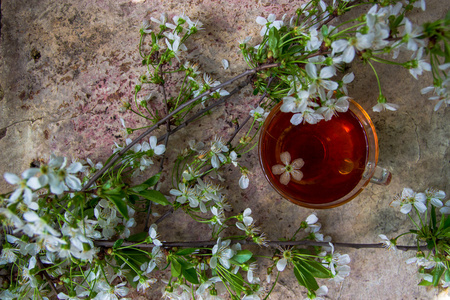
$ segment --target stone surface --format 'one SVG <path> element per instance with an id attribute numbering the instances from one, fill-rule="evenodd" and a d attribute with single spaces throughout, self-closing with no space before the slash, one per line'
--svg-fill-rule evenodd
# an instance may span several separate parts
<path id="1" fill-rule="evenodd" d="M 118 112 L 122 100 L 130 100 L 139 76 L 144 73 L 137 50 L 141 20 L 167 12 L 170 16 L 184 12 L 192 18 L 201 20 L 206 27 L 188 46 L 187 58 L 199 62 L 200 68 L 222 82 L 245 70 L 246 65 L 237 52 L 238 41 L 249 35 L 258 37 L 259 27 L 254 21 L 257 17 L 275 13 L 279 18 L 285 13 L 292 13 L 301 2 L 289 0 L 260 1 L 256 0 L 203 1 L 105 0 L 91 1 L 43 0 L 39 1 L 10 0 L 2 2 L 0 97 L 0 173 L 9 172 L 18 173 L 27 168 L 34 159 L 47 159 L 52 152 L 74 158 L 106 159 L 110 154 L 114 141 L 123 141 L 125 136 L 119 121 L 120 116 L 132 127 L 145 124 L 130 114 Z M 431 76 L 423 76 L 418 82 L 403 69 L 375 64 L 381 78 L 384 92 L 389 101 L 401 105 L 399 112 L 372 113 L 371 108 L 376 102 L 378 92 L 375 77 L 368 66 L 352 64 L 356 77 L 350 88 L 350 94 L 370 113 L 378 132 L 380 148 L 379 164 L 392 171 L 393 179 L 389 187 L 369 186 L 355 200 L 341 207 L 317 212 L 325 232 L 337 242 L 377 243 L 380 232 L 392 237 L 410 228 L 409 220 L 388 206 L 392 198 L 406 186 L 420 191 L 432 186 L 450 193 L 449 108 L 433 111 L 434 104 L 420 93 L 420 89 L 431 84 Z M 350 254 L 352 273 L 341 285 L 329 284 L 329 299 L 431 299 L 438 296 L 438 291 L 417 286 L 416 267 L 403 262 L 414 254 L 405 252 L 391 253 L 384 250 L 342 249 L 338 252 Z M 241 161 L 250 171 L 251 185 L 246 191 L 238 188 L 239 170 L 226 168 L 222 175 L 230 182 L 227 188 L 228 197 L 236 212 L 250 206 L 260 226 L 270 239 L 287 237 L 295 232 L 296 226 L 313 211 L 296 206 L 282 199 L 266 182 L 259 167 L 257 151 L 252 151 Z M 257 100 L 248 87 L 237 97 L 215 110 L 207 120 L 194 123 L 171 138 L 168 149 L 172 157 L 193 138 L 210 141 L 216 133 L 226 138 L 234 131 L 230 121 L 236 118 L 243 120 Z M 209 228 L 189 221 L 181 212 L 176 212 L 166 224 L 167 234 L 163 237 L 166 241 L 203 239 Z M 270 299 L 301 299 L 306 297 L 305 289 L 299 287 L 292 273 L 284 272 Z M 427 1 L 428 10 L 423 17 L 417 10 L 412 13 L 411 20 L 427 20 L 444 15 L 448 7 L 448 1 Z M 161 294 L 157 286 L 138 299 L 158 299 Z M 166 194 L 170 188 L 167 171 L 162 189 Z M 224 70 L 220 63 L 223 57 L 230 62 L 230 69 Z M 10 187 L 1 179 L 0 190 L 5 193 Z M 160 105 L 162 97 L 158 96 L 155 105 Z M 260 274 L 263 280 L 265 271 L 261 267 Z M 170 159 L 166 169 L 170 170 Z"/>

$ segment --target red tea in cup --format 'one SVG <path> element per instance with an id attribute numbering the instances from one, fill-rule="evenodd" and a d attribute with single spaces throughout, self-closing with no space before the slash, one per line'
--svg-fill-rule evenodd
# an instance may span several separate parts
<path id="1" fill-rule="evenodd" d="M 328 121 L 321 121 L 316 124 L 303 123 L 298 125 L 293 125 L 289 122 L 293 114 L 279 111 L 281 103 L 274 108 L 265 121 L 261 134 L 259 148 L 260 162 L 264 173 L 270 184 L 285 198 L 296 204 L 312 208 L 324 208 L 333 207 L 344 203 L 355 197 L 369 181 L 375 171 L 376 163 L 378 156 L 378 144 L 373 125 L 365 111 L 354 101 L 350 101 L 350 109 L 344 113 L 339 113 Z M 291 162 L 301 158 L 305 163 L 300 169 L 303 175 L 300 181 L 296 181 L 293 177 L 287 184 L 282 184 L 280 172 L 273 171 L 276 165 L 285 165 L 280 156 L 285 152 L 289 152 Z"/>

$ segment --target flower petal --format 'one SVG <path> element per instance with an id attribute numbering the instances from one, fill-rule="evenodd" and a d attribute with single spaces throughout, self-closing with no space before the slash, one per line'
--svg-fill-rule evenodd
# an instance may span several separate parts
<path id="1" fill-rule="evenodd" d="M 80 190 L 81 188 L 81 181 L 76 177 L 72 175 L 68 175 L 65 180 L 67 186 L 74 190 Z"/>
<path id="2" fill-rule="evenodd" d="M 291 121 L 291 124 L 295 125 L 299 125 L 303 120 L 303 114 L 299 113 L 295 114 L 291 117 L 290 123 Z"/>
<path id="3" fill-rule="evenodd" d="M 311 63 L 307 63 L 309 64 L 306 64 L 305 69 L 307 73 L 308 76 L 313 79 L 317 78 L 317 70 L 315 65 Z"/>
<path id="4" fill-rule="evenodd" d="M 279 272 L 280 270 L 280 272 L 284 270 L 287 264 L 287 260 L 284 258 L 280 259 L 277 263 L 277 268 Z"/>
<path id="5" fill-rule="evenodd" d="M 301 158 L 297 158 L 299 159 L 295 159 L 292 163 L 291 166 L 295 169 L 299 169 L 303 167 L 304 165 L 304 160 Z"/>
<path id="6" fill-rule="evenodd" d="M 280 183 L 284 185 L 287 185 L 290 181 L 290 173 L 286 172 L 284 172 L 280 177 Z"/>
<path id="7" fill-rule="evenodd" d="M 75 162 L 73 163 L 66 169 L 68 173 L 75 173 L 79 172 L 83 169 L 83 165 L 79 162 Z"/>
<path id="8" fill-rule="evenodd" d="M 430 198 L 430 202 L 433 206 L 438 207 L 442 207 L 443 205 L 442 201 L 440 201 L 440 200 L 436 198 L 432 198 L 431 200 Z"/>
<path id="9" fill-rule="evenodd" d="M 268 22 L 267 21 L 264 17 L 258 16 L 256 19 L 256 23 L 260 25 L 264 25 Z"/>
<path id="10" fill-rule="evenodd" d="M 412 209 L 412 205 L 409 203 L 406 204 L 402 206 L 401 207 L 400 211 L 404 214 L 408 214 L 411 210 Z"/>
<path id="11" fill-rule="evenodd" d="M 346 48 L 343 53 L 343 61 L 347 63 L 349 63 L 353 61 L 355 55 L 355 51 L 354 47 L 350 46 Z"/>
<path id="12" fill-rule="evenodd" d="M 285 166 L 281 165 L 282 164 L 278 164 L 273 166 L 272 167 L 272 173 L 275 175 L 279 175 L 285 172 Z"/>
<path id="13" fill-rule="evenodd" d="M 154 148 L 154 153 L 157 155 L 162 155 L 165 151 L 166 150 L 165 145 L 159 145 Z"/>
<path id="14" fill-rule="evenodd" d="M 297 170 L 292 170 L 290 174 L 292 175 L 293 179 L 293 180 L 298 181 L 298 182 L 302 180 L 303 176 L 303 173 L 301 171 Z"/>
<path id="15" fill-rule="evenodd" d="M 245 189 L 248 188 L 249 184 L 249 179 L 246 175 L 242 175 L 239 181 L 239 185 L 241 189 Z"/>
<path id="16" fill-rule="evenodd" d="M 8 172 L 4 174 L 4 177 L 6 181 L 10 184 L 16 184 L 20 183 L 21 179 L 16 175 L 12 173 L 8 173 Z"/>
<path id="17" fill-rule="evenodd" d="M 325 79 L 327 79 L 335 75 L 336 71 L 336 69 L 335 68 L 331 66 L 328 66 L 321 69 L 319 77 Z"/>
<path id="18" fill-rule="evenodd" d="M 40 170 L 39 168 L 31 168 L 25 171 L 21 174 L 22 178 L 23 178 L 27 179 L 36 175 Z"/>
<path id="19" fill-rule="evenodd" d="M 211 269 L 215 269 L 217 265 L 217 256 L 216 258 L 215 256 L 211 258 L 210 261 L 210 265 Z"/>
<path id="20" fill-rule="evenodd" d="M 318 220 L 318 218 L 314 213 L 310 215 L 305 219 L 307 220 L 305 220 L 308 225 L 310 225 L 316 223 Z"/>
<path id="21" fill-rule="evenodd" d="M 289 152 L 285 151 L 286 152 L 281 153 L 280 158 L 283 164 L 288 165 L 289 165 L 289 164 L 291 160 L 291 156 Z"/>
<path id="22" fill-rule="evenodd" d="M 426 211 L 427 207 L 421 202 L 416 201 L 415 203 L 414 201 L 414 205 L 420 213 L 424 213 Z"/>
<path id="23" fill-rule="evenodd" d="M 40 181 L 39 178 L 35 177 L 31 177 L 27 182 L 27 186 L 35 190 L 40 189 L 42 186 Z"/>

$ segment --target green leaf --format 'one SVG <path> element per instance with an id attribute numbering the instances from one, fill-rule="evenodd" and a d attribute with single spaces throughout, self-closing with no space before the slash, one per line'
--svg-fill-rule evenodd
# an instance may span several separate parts
<path id="1" fill-rule="evenodd" d="M 177 259 L 171 259 L 171 273 L 173 277 L 179 277 L 182 273 L 182 266 Z"/>
<path id="2" fill-rule="evenodd" d="M 450 44 L 448 43 L 444 43 L 444 50 L 445 54 L 444 55 L 445 59 L 444 63 L 446 63 L 450 62 Z"/>
<path id="3" fill-rule="evenodd" d="M 127 205 L 123 199 L 123 197 L 115 195 L 105 195 L 106 198 L 113 203 L 114 203 L 117 209 L 122 216 L 127 220 L 129 220 L 128 211 Z"/>
<path id="4" fill-rule="evenodd" d="M 136 195 L 131 194 L 130 193 L 129 198 L 130 203 L 135 204 L 139 199 L 140 198 Z"/>
<path id="5" fill-rule="evenodd" d="M 243 278 L 241 274 L 240 273 L 234 274 L 228 270 L 226 270 L 227 274 L 227 275 L 225 278 L 221 276 L 222 278 L 222 280 L 227 281 L 230 283 L 232 289 L 238 293 L 242 293 L 240 292 L 244 291 L 243 284 Z"/>
<path id="6" fill-rule="evenodd" d="M 435 245 L 433 240 L 431 239 L 429 239 L 425 242 L 427 242 L 427 247 L 429 250 L 433 249 Z"/>
<path id="7" fill-rule="evenodd" d="M 199 284 L 199 282 L 196 270 L 194 269 L 196 268 L 190 268 L 188 269 L 182 269 L 182 273 L 185 279 L 189 282 L 193 284 Z"/>
<path id="8" fill-rule="evenodd" d="M 321 29 L 322 33 L 323 36 L 326 37 L 328 36 L 328 29 L 327 25 L 323 25 Z"/>
<path id="9" fill-rule="evenodd" d="M 318 289 L 319 287 L 317 283 L 317 282 L 312 274 L 300 264 L 296 262 L 294 262 L 294 274 L 296 277 L 300 285 L 305 286 L 308 290 L 312 290 L 313 291 Z"/>
<path id="10" fill-rule="evenodd" d="M 151 187 L 156 185 L 160 178 L 161 173 L 158 173 L 140 184 L 129 188 L 131 191 L 138 193 Z"/>
<path id="11" fill-rule="evenodd" d="M 423 280 L 417 285 L 422 286 L 431 286 L 432 284 L 433 283 L 425 280 Z"/>
<path id="12" fill-rule="evenodd" d="M 248 261 L 253 255 L 253 254 L 251 251 L 247 250 L 239 250 L 232 258 L 232 259 L 240 264 L 242 264 Z"/>
<path id="13" fill-rule="evenodd" d="M 162 173 L 157 173 L 157 174 L 153 176 L 145 181 L 144 182 L 143 184 L 145 184 L 149 186 L 150 187 L 154 186 L 159 181 L 161 174 Z"/>
<path id="14" fill-rule="evenodd" d="M 318 262 L 317 261 L 307 260 L 305 259 L 297 262 L 300 264 L 311 273 L 311 275 L 317 278 L 329 278 L 333 277 L 331 271 Z"/>
<path id="15" fill-rule="evenodd" d="M 445 229 L 438 231 L 438 234 L 437 232 L 436 237 L 440 239 L 446 237 L 450 237 L 450 228 L 445 228 Z"/>
<path id="16" fill-rule="evenodd" d="M 118 265 L 123 265 L 124 263 L 124 268 L 129 272 L 124 272 L 125 276 L 130 284 L 135 288 L 137 287 L 138 281 L 133 281 L 134 277 L 138 274 L 134 270 L 129 264 L 130 264 L 137 270 L 139 270 L 141 265 L 150 260 L 148 256 L 145 255 L 140 251 L 133 249 L 125 249 L 114 252 L 119 255 L 113 255 Z M 124 258 L 128 261 L 125 265 L 125 261 L 121 258 Z"/>
<path id="17" fill-rule="evenodd" d="M 90 209 L 86 209 L 84 212 L 84 216 L 86 216 L 90 219 L 94 218 L 95 213 L 94 212 L 94 208 L 88 208 Z"/>
<path id="18" fill-rule="evenodd" d="M 145 190 L 139 192 L 139 195 L 148 200 L 162 205 L 165 206 L 165 205 L 169 205 L 170 203 L 162 193 L 158 191 L 154 190 Z"/>
<path id="19" fill-rule="evenodd" d="M 431 271 L 431 275 L 433 275 L 433 280 L 432 282 L 433 286 L 438 286 L 440 279 L 445 270 L 444 266 L 438 265 Z"/>
<path id="20" fill-rule="evenodd" d="M 270 31 L 269 32 L 268 45 L 270 50 L 275 53 L 277 50 L 279 42 L 280 37 L 278 31 L 276 27 L 271 27 Z"/>
<path id="21" fill-rule="evenodd" d="M 130 190 L 134 192 L 139 193 L 140 191 L 147 190 L 148 188 L 148 186 L 144 184 L 139 184 L 141 185 L 137 185 L 129 188 L 129 190 Z"/>
<path id="22" fill-rule="evenodd" d="M 450 228 L 450 215 L 448 215 L 445 217 L 445 221 L 443 222 L 442 229 Z"/>
<path id="23" fill-rule="evenodd" d="M 123 190 L 123 184 L 122 184 L 112 189 L 106 189 L 102 190 L 102 193 L 106 195 L 112 195 L 125 197 L 125 192 Z M 112 186 L 112 183 L 111 184 Z"/>
<path id="24" fill-rule="evenodd" d="M 120 239 L 116 241 L 115 242 L 113 245 L 113 249 L 117 249 L 118 248 L 122 245 L 124 241 L 123 239 Z"/>
<path id="25" fill-rule="evenodd" d="M 436 211 L 434 206 L 432 206 L 431 211 L 431 232 L 436 232 L 437 227 L 436 226 L 437 223 L 436 218 Z"/>
<path id="26" fill-rule="evenodd" d="M 183 269 L 187 269 L 194 268 L 194 265 L 191 263 L 180 257 L 176 257 L 177 261 L 181 264 L 182 268 Z"/>
<path id="27" fill-rule="evenodd" d="M 196 251 L 198 251 L 198 249 L 194 248 L 186 248 L 178 250 L 175 254 L 176 255 L 180 256 L 189 255 L 195 252 Z"/>
<path id="28" fill-rule="evenodd" d="M 450 282 L 450 270 L 448 269 L 447 268 L 444 274 L 444 278 L 445 282 Z"/>
<path id="29" fill-rule="evenodd" d="M 148 237 L 148 233 L 146 232 L 139 232 L 141 233 L 134 234 L 127 238 L 126 240 L 132 242 L 139 242 L 143 241 Z"/>

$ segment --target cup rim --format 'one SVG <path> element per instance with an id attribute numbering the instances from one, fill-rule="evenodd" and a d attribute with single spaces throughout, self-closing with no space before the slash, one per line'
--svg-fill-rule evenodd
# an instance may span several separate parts
<path id="1" fill-rule="evenodd" d="M 358 183 L 347 195 L 328 203 L 320 203 L 316 204 L 302 201 L 297 199 L 293 199 L 277 188 L 268 175 L 263 162 L 261 152 L 262 142 L 265 132 L 271 121 L 277 113 L 284 113 L 279 110 L 283 102 L 279 103 L 273 107 L 262 126 L 259 138 L 258 153 L 259 162 L 264 176 L 274 190 L 285 199 L 297 205 L 308 208 L 315 209 L 325 209 L 337 207 L 349 202 L 359 195 L 368 184 L 375 171 L 377 165 L 379 153 L 378 139 L 373 122 L 366 111 L 356 102 L 352 99 L 348 99 L 349 103 L 349 109 L 356 115 L 359 122 L 362 126 L 365 132 L 367 139 L 367 151 L 366 168 L 361 179 Z"/>

